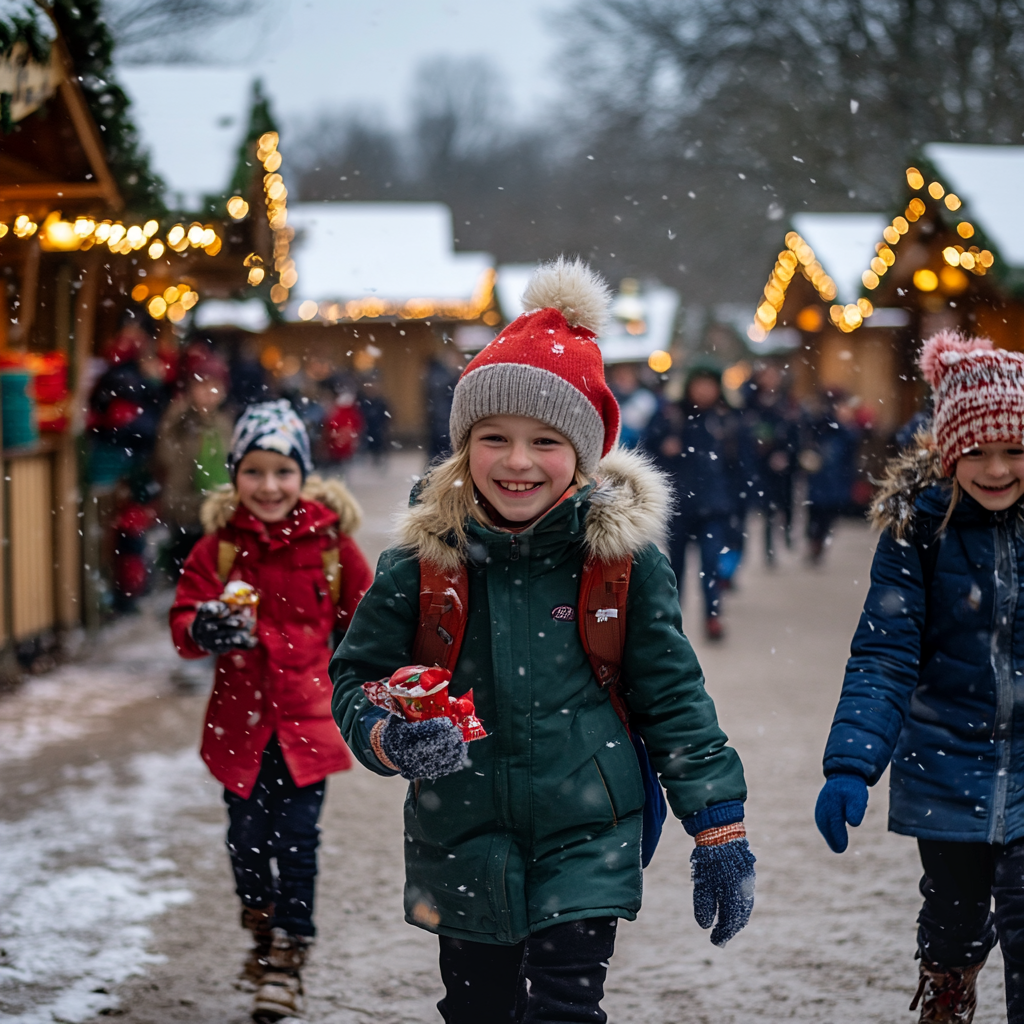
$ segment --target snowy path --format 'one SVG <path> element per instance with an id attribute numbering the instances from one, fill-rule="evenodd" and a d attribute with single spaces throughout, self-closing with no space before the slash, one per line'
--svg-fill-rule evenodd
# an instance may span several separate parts
<path id="1" fill-rule="evenodd" d="M 223 846 L 221 797 L 195 753 L 204 699 L 177 692 L 166 682 L 174 655 L 155 621 L 133 620 L 105 638 L 102 654 L 32 682 L 0 704 L 0 1016 L 22 1024 L 63 1021 L 85 1024 L 117 1016 L 128 1024 L 245 1024 L 249 997 L 232 984 L 244 947 Z M 712 947 L 690 913 L 689 839 L 671 822 L 645 881 L 647 900 L 638 922 L 622 926 L 604 1005 L 615 1024 L 746 1024 L 751 1021 L 885 1024 L 916 1019 L 906 1009 L 917 983 L 913 953 L 919 867 L 913 841 L 885 833 L 885 787 L 873 790 L 866 821 L 842 858 L 830 854 L 814 828 L 811 811 L 820 782 L 820 758 L 850 638 L 863 597 L 873 540 L 865 528 L 844 526 L 822 571 L 810 571 L 786 553 L 770 575 L 752 550 L 738 592 L 728 599 L 729 640 L 711 649 L 693 632 L 723 725 L 744 759 L 749 785 L 748 826 L 758 863 L 757 907 L 751 925 L 723 951 Z M 358 770 L 331 779 L 323 824 L 317 948 L 307 976 L 310 1020 L 327 1024 L 426 1022 L 437 1020 L 436 939 L 401 922 L 401 784 Z M 403 460 L 383 479 L 364 469 L 352 481 L 369 513 L 361 541 L 374 556 L 386 539 L 388 511 L 401 496 L 413 463 Z M 979 1024 L 1005 1020 L 997 955 L 982 975 Z"/>

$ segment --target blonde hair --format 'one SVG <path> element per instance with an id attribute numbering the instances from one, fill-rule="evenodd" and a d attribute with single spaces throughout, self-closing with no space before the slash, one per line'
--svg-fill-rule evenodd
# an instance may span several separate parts
<path id="1" fill-rule="evenodd" d="M 477 494 L 470 470 L 469 442 L 467 442 L 453 454 L 429 470 L 418 495 L 420 507 L 429 508 L 432 519 L 446 527 L 457 550 L 461 553 L 465 552 L 467 541 L 466 525 L 469 518 L 485 526 L 493 525 Z M 591 480 L 580 470 L 578 456 L 573 481 L 576 487 L 586 486 Z"/>
<path id="2" fill-rule="evenodd" d="M 952 488 L 950 501 L 946 513 L 935 535 L 940 537 L 945 531 L 951 519 L 953 512 L 963 496 L 963 491 L 955 475 L 955 467 L 952 479 Z"/>

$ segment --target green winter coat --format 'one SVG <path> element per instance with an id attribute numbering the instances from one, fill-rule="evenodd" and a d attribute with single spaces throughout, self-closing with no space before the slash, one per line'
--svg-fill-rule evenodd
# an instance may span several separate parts
<path id="1" fill-rule="evenodd" d="M 600 915 L 634 919 L 641 904 L 640 842 L 643 788 L 634 750 L 606 692 L 598 687 L 579 637 L 578 624 L 561 617 L 576 608 L 581 569 L 589 550 L 604 558 L 633 552 L 623 669 L 628 698 L 675 815 L 684 818 L 712 804 L 746 797 L 741 763 L 720 728 L 696 658 L 683 632 L 675 580 L 669 565 L 654 543 L 668 515 L 668 490 L 659 474 L 635 454 L 615 451 L 599 467 L 599 482 L 563 502 L 518 536 L 471 522 L 468 554 L 469 604 L 466 633 L 449 692 L 457 696 L 473 688 L 477 710 L 489 736 L 469 744 L 470 765 L 451 776 L 411 784 L 405 804 L 406 918 L 411 923 L 448 936 L 484 942 L 514 943 L 551 924 Z M 331 663 L 335 717 L 354 755 L 370 770 L 392 776 L 371 751 L 368 735 L 375 718 L 360 688 L 363 681 L 381 679 L 409 662 L 418 621 L 419 557 L 451 567 L 459 555 L 444 543 L 445 527 L 420 504 L 409 510 L 399 536 L 404 544 L 381 555 L 375 579 Z"/>

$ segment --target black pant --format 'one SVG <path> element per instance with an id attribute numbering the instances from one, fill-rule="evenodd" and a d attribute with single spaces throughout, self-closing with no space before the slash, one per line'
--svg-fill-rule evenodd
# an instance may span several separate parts
<path id="1" fill-rule="evenodd" d="M 312 920 L 319 837 L 318 820 L 325 793 L 325 780 L 302 788 L 296 785 L 286 765 L 275 735 L 264 751 L 256 784 L 249 798 L 244 799 L 226 789 L 224 795 L 229 817 L 227 844 L 236 882 L 236 891 L 245 906 L 260 908 L 273 904 L 276 911 L 270 925 L 285 928 L 290 934 L 312 936 L 316 933 Z M 276 878 L 272 870 L 271 858 L 276 861 Z"/>
<path id="2" fill-rule="evenodd" d="M 607 1022 L 607 1017 L 600 1007 L 608 961 L 613 953 L 617 922 L 616 918 L 593 918 L 556 925 L 540 931 L 516 945 L 497 945 L 440 937 L 440 968 L 447 995 L 437 1006 L 446 1024 L 533 1024 L 537 1022 Z"/>
<path id="3" fill-rule="evenodd" d="M 922 958 L 946 968 L 961 967 L 982 962 L 998 940 L 1004 961 L 1008 1024 L 1024 1024 L 1024 839 L 1005 846 L 998 845 L 918 840 L 924 873 L 919 887 L 925 901 L 919 916 L 918 944 Z"/>

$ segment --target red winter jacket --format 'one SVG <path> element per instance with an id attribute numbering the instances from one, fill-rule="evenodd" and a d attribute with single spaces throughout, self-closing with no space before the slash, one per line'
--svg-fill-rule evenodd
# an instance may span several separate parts
<path id="1" fill-rule="evenodd" d="M 199 604 L 219 597 L 225 585 L 217 573 L 220 541 L 230 541 L 237 549 L 228 578 L 251 582 L 259 596 L 256 649 L 235 651 L 217 658 L 215 682 L 207 710 L 201 753 L 213 775 L 229 790 L 247 799 L 256 781 L 264 748 L 275 732 L 296 785 L 306 786 L 351 766 L 351 758 L 331 714 L 332 685 L 327 672 L 330 655 L 329 640 L 333 627 L 347 628 L 357 604 L 373 578 L 369 566 L 349 534 L 358 524 L 359 508 L 342 483 L 310 477 L 297 506 L 283 522 L 266 524 L 242 506 L 235 509 L 233 492 L 217 491 L 203 506 L 203 520 L 207 530 L 186 561 L 170 614 L 172 637 L 180 656 L 197 659 L 207 654 L 193 642 L 189 630 Z M 341 595 L 335 607 L 324 571 L 322 551 L 338 546 L 341 568 Z"/>

